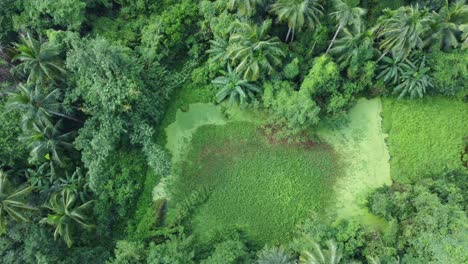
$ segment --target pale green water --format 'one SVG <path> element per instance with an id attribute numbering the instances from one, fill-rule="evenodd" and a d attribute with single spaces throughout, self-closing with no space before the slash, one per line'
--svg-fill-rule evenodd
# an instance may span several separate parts
<path id="1" fill-rule="evenodd" d="M 216 106 L 212 104 L 202 103 L 198 103 L 189 105 L 189 110 L 185 112 L 178 110 L 176 114 L 176 121 L 170 125 L 165 129 L 167 140 L 166 148 L 171 152 L 173 158 L 173 162 L 181 158 L 184 146 L 187 145 L 190 140 L 192 135 L 197 128 L 204 125 L 211 124 L 223 125 L 227 122 L 221 110 L 220 106 Z"/>
<path id="2" fill-rule="evenodd" d="M 373 100 L 360 99 L 357 104 L 349 113 L 350 123 L 338 129 L 322 129 L 319 134 L 321 138 L 334 147 L 344 167 L 344 175 L 337 179 L 335 186 L 336 198 L 336 202 L 335 209 L 340 218 L 346 218 L 357 217 L 364 224 L 370 225 L 377 228 L 384 228 L 385 222 L 369 213 L 365 207 L 366 197 L 372 190 L 382 186 L 391 184 L 389 155 L 385 141 L 386 136 L 382 130 L 382 122 L 380 114 L 382 110 L 382 105 L 380 99 L 371 99 Z"/>

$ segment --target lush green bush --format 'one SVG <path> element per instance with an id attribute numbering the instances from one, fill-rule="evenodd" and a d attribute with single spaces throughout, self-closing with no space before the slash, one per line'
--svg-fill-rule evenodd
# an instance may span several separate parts
<path id="1" fill-rule="evenodd" d="M 466 102 L 451 98 L 433 97 L 419 100 L 406 100 L 384 99 L 383 104 L 383 121 L 384 129 L 389 135 L 388 142 L 391 159 L 391 173 L 392 179 L 405 182 L 418 179 L 427 175 L 436 174 L 442 172 L 444 168 L 457 169 L 462 167 L 461 154 L 465 146 L 464 139 L 468 130 L 468 123 L 465 118 L 468 114 L 468 108 Z"/>
<path id="2" fill-rule="evenodd" d="M 22 135 L 20 127 L 20 117 L 19 113 L 5 110 L 5 102 L 0 98 L 0 166 L 17 167 L 19 168 L 23 166 L 28 156 L 28 152 L 25 144 L 22 143 L 18 138 Z"/>
<path id="3" fill-rule="evenodd" d="M 468 254 L 465 249 L 468 245 L 468 236 L 466 199 L 468 173 L 464 172 L 452 172 L 421 180 L 412 185 L 396 183 L 392 186 L 382 188 L 369 197 L 369 207 L 372 212 L 387 219 L 394 227 L 392 236 L 383 237 L 383 243 L 395 249 L 390 256 L 381 255 L 381 258 L 399 256 L 403 262 L 412 263 L 462 263 L 468 261 Z"/>
<path id="4" fill-rule="evenodd" d="M 448 95 L 453 95 L 462 90 L 462 94 L 468 94 L 468 50 L 463 50 L 461 51 L 455 51 L 448 53 L 437 51 L 430 53 L 428 57 L 428 66 L 431 67 L 435 92 Z"/>

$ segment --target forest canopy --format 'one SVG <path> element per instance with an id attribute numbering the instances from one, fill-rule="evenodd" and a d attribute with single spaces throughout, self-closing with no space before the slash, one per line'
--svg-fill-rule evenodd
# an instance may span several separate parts
<path id="1" fill-rule="evenodd" d="M 468 162 L 468 6 L 465 0 L 81 0 L 0 0 L 0 258 L 2 263 L 456 263 L 468 263 L 467 186 Z"/>

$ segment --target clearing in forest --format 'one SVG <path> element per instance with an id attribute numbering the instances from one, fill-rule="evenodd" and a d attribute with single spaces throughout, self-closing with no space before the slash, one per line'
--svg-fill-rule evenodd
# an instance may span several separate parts
<path id="1" fill-rule="evenodd" d="M 218 233 L 237 227 L 244 230 L 248 237 L 259 244 L 281 242 L 287 242 L 298 223 L 308 217 L 312 212 L 321 213 L 337 212 L 342 218 L 358 217 L 370 225 L 380 225 L 380 221 L 363 209 L 365 197 L 372 189 L 391 183 L 389 169 L 388 156 L 381 127 L 381 104 L 379 99 L 369 100 L 362 99 L 350 112 L 350 122 L 338 129 L 320 129 L 320 136 L 323 142 L 312 146 L 303 147 L 278 143 L 273 144 L 263 135 L 258 122 L 253 122 L 244 116 L 227 119 L 222 115 L 219 107 L 209 104 L 193 104 L 187 112 L 178 111 L 176 121 L 167 128 L 167 148 L 173 153 L 173 161 L 177 175 L 171 179 L 168 189 L 172 199 L 171 203 L 175 204 L 183 200 L 196 190 L 207 188 L 211 190 L 209 198 L 194 210 L 189 222 L 194 231 L 203 241 Z"/>

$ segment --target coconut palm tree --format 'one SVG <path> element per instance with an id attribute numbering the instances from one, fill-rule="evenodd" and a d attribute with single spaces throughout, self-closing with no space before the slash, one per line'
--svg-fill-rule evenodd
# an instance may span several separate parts
<path id="1" fill-rule="evenodd" d="M 212 55 L 210 59 L 214 61 L 220 61 L 225 62 L 227 58 L 227 50 L 229 46 L 229 42 L 225 39 L 217 35 L 215 35 L 213 40 L 209 41 L 211 45 L 209 50 L 208 48 L 207 53 Z"/>
<path id="2" fill-rule="evenodd" d="M 249 16 L 254 14 L 255 10 L 256 7 L 262 5 L 264 2 L 264 0 L 229 0 L 228 5 L 229 10 L 233 10 L 237 8 L 240 14 Z"/>
<path id="3" fill-rule="evenodd" d="M 323 8 L 317 0 L 279 0 L 271 6 L 271 11 L 277 15 L 279 21 L 283 22 L 287 21 L 288 25 L 288 32 L 286 38 L 287 42 L 291 35 L 291 42 L 293 41 L 295 32 L 296 30 L 300 30 L 306 25 L 313 29 L 320 24 L 319 17 L 323 15 Z"/>
<path id="4" fill-rule="evenodd" d="M 372 49 L 373 43 L 374 38 L 372 30 L 367 30 L 362 26 L 358 28 L 353 26 L 351 29 L 345 28 L 341 31 L 341 37 L 337 39 L 335 45 L 329 52 L 338 56 L 337 61 L 343 66 L 347 66 L 350 62 L 353 57 L 358 55 L 360 49 Z"/>
<path id="5" fill-rule="evenodd" d="M 48 126 L 52 126 L 51 119 L 53 115 L 60 117 L 64 117 L 72 120 L 79 121 L 60 112 L 61 105 L 58 101 L 60 91 L 56 89 L 44 94 L 38 86 L 32 83 L 24 85 L 22 84 L 18 85 L 16 91 L 10 94 L 7 106 L 9 110 L 19 110 L 22 114 L 22 125 L 23 129 L 31 128 L 33 123 L 41 123 Z"/>
<path id="6" fill-rule="evenodd" d="M 421 48 L 423 45 L 422 35 L 427 31 L 431 18 L 426 10 L 420 10 L 418 5 L 412 7 L 404 6 L 395 11 L 386 11 L 388 12 L 380 22 L 379 28 L 377 32 L 377 37 L 381 38 L 380 47 L 383 53 L 378 60 L 379 61 L 389 52 L 391 51 L 406 58 L 414 48 Z"/>
<path id="7" fill-rule="evenodd" d="M 426 46 L 430 44 L 438 43 L 441 48 L 444 49 L 455 48 L 459 46 L 462 41 L 458 38 L 461 34 L 463 25 L 468 25 L 468 5 L 465 5 L 463 0 L 450 5 L 447 4 L 443 7 L 442 7 L 438 13 L 433 12 L 433 18 L 431 22 L 431 31 L 433 32 L 428 39 L 425 40 L 425 44 Z"/>
<path id="8" fill-rule="evenodd" d="M 377 79 L 383 79 L 384 82 L 389 84 L 393 84 L 393 85 L 397 84 L 400 79 L 401 75 L 403 74 L 405 69 L 411 66 L 407 65 L 406 66 L 408 59 L 402 59 L 401 56 L 384 56 L 381 62 L 383 64 L 379 66 L 379 70 L 380 72 L 378 76 L 377 74 Z"/>
<path id="9" fill-rule="evenodd" d="M 23 202 L 23 198 L 27 195 L 32 191 L 32 187 L 28 187 L 16 189 L 12 187 L 10 183 L 7 178 L 7 176 L 4 172 L 0 170 L 0 235 L 5 233 L 7 225 L 8 217 L 16 221 L 28 221 L 27 217 L 22 213 L 25 211 L 30 211 L 37 209 Z"/>
<path id="10" fill-rule="evenodd" d="M 256 96 L 253 94 L 261 91 L 255 85 L 251 84 L 247 81 L 242 79 L 237 73 L 232 70 L 230 65 L 228 65 L 227 72 L 222 70 L 223 76 L 218 77 L 211 82 L 222 89 L 217 93 L 217 101 L 220 102 L 224 100 L 229 97 L 229 100 L 231 105 L 235 102 L 239 102 L 242 104 Z"/>
<path id="11" fill-rule="evenodd" d="M 329 46 L 327 49 L 326 54 L 330 51 L 339 33 L 344 27 L 349 26 L 353 26 L 357 28 L 361 28 L 361 16 L 366 15 L 366 10 L 362 8 L 355 6 L 350 5 L 346 0 L 333 0 L 333 4 L 335 11 L 330 14 L 333 18 L 337 21 L 338 25 L 337 29 Z"/>
<path id="12" fill-rule="evenodd" d="M 408 60 L 403 65 L 403 72 L 400 78 L 399 84 L 394 89 L 394 93 L 399 93 L 399 98 L 401 98 L 408 94 L 410 95 L 410 98 L 420 97 L 422 98 L 427 91 L 428 88 L 433 87 L 432 80 L 428 73 L 431 69 L 425 65 L 425 56 L 421 60 L 414 63 Z"/>
<path id="13" fill-rule="evenodd" d="M 300 259 L 300 263 L 307 264 L 336 264 L 340 263 L 342 256 L 341 250 L 337 246 L 336 242 L 329 240 L 327 243 L 328 250 L 323 250 L 320 245 L 315 242 L 312 243 L 313 247 L 312 251 L 306 251 L 301 254 Z"/>
<path id="14" fill-rule="evenodd" d="M 32 128 L 26 131 L 27 135 L 21 138 L 19 138 L 28 143 L 31 150 L 30 154 L 33 162 L 45 159 L 49 160 L 51 159 L 60 165 L 64 165 L 61 158 L 61 151 L 66 149 L 70 149 L 74 146 L 71 142 L 74 132 L 63 133 L 60 129 L 62 121 L 63 120 L 59 120 L 54 126 L 49 126 L 44 124 L 38 123 L 33 123 Z"/>
<path id="15" fill-rule="evenodd" d="M 295 264 L 296 262 L 297 261 L 293 260 L 292 256 L 285 251 L 284 248 L 280 247 L 265 247 L 258 255 L 257 263 L 260 264 Z"/>
<path id="16" fill-rule="evenodd" d="M 60 51 L 58 47 L 54 46 L 47 42 L 41 43 L 37 40 L 31 37 L 29 33 L 28 34 L 21 36 L 21 43 L 16 43 L 15 46 L 19 53 L 13 57 L 13 61 L 19 61 L 21 62 L 17 67 L 25 73 L 28 74 L 27 82 L 33 82 L 44 83 L 48 81 L 54 81 L 60 73 L 64 73 L 66 71 L 62 68 L 59 56 L 60 55 Z"/>
<path id="17" fill-rule="evenodd" d="M 268 31 L 271 25 L 271 20 L 266 20 L 259 26 L 249 23 L 237 21 L 233 27 L 234 32 L 230 37 L 230 44 L 228 49 L 227 56 L 232 64 L 236 65 L 235 71 L 242 74 L 244 79 L 251 81 L 256 81 L 264 74 L 270 74 L 274 72 L 274 66 L 277 66 L 281 64 L 281 59 L 286 55 L 283 49 L 282 44 L 277 37 L 272 37 L 268 35 Z"/>
<path id="18" fill-rule="evenodd" d="M 67 189 L 53 195 L 50 200 L 48 205 L 44 206 L 52 212 L 46 217 L 41 220 L 41 223 L 45 223 L 55 227 L 54 238 L 56 239 L 60 236 L 66 243 L 69 248 L 73 245 L 72 236 L 73 230 L 77 227 L 91 228 L 93 225 L 87 223 L 87 218 L 84 213 L 91 205 L 93 201 L 89 201 L 80 205 L 76 204 L 76 195 L 69 190 Z"/>

